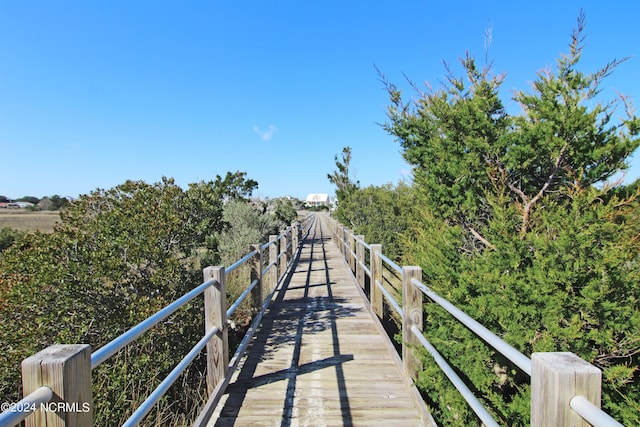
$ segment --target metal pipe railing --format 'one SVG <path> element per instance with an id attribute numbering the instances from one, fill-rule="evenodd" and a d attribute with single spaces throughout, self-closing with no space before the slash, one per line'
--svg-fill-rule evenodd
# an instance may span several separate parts
<path id="1" fill-rule="evenodd" d="M 416 326 L 412 326 L 411 331 L 433 358 L 436 363 L 449 379 L 472 409 L 484 424 L 489 427 L 499 427 L 499 426 L 477 398 L 440 354 L 423 335 L 421 330 Z"/>
<path id="2" fill-rule="evenodd" d="M 24 420 L 32 413 L 51 401 L 53 397 L 53 392 L 48 386 L 42 386 L 34 391 L 24 398 L 15 403 L 9 404 L 9 407 L 5 410 L 4 406 L 8 404 L 3 404 L 3 411 L 0 415 L 0 426 L 4 427 L 15 426 Z"/>
<path id="3" fill-rule="evenodd" d="M 262 252 L 270 246 L 276 243 L 275 241 L 270 241 L 265 243 L 260 247 L 261 249 Z"/>
<path id="4" fill-rule="evenodd" d="M 91 371 L 95 368 L 189 302 L 216 283 L 215 278 L 206 281 L 120 335 L 91 354 Z M 124 425 L 129 426 L 137 425 L 149 412 L 186 368 L 198 355 L 210 340 L 220 331 L 219 326 L 215 326 L 204 335 L 200 340 L 132 415 Z M 28 417 L 30 413 L 40 408 L 54 397 L 51 388 L 43 386 L 13 405 L 7 410 L 0 413 L 0 427 L 11 426 L 19 423 Z M 282 234 L 274 241 L 268 242 L 260 246 L 260 250 L 254 250 L 249 253 L 225 269 L 225 275 L 230 273 L 272 245 L 277 243 L 286 236 Z M 261 310 L 252 324 L 252 328 L 242 341 L 239 351 L 243 352 L 255 330 L 256 323 L 261 317 L 278 287 L 274 287 L 268 298 L 264 301 Z M 228 318 L 260 282 L 259 278 L 255 279 L 226 312 Z M 307 237 L 316 219 L 315 216 L 305 219 L 306 233 Z M 278 262 L 271 262 L 260 274 L 268 272 Z M 292 242 L 288 242 L 287 249 L 294 249 Z M 283 251 L 278 257 L 285 255 L 287 251 Z"/>
<path id="5" fill-rule="evenodd" d="M 225 269 L 225 274 L 229 274 L 230 273 L 248 261 L 254 256 L 258 254 L 258 250 L 254 250 L 243 257 Z"/>
<path id="6" fill-rule="evenodd" d="M 580 416 L 594 427 L 624 427 L 624 426 L 591 402 L 582 396 L 575 396 L 570 401 L 570 407 Z"/>
<path id="7" fill-rule="evenodd" d="M 403 312 L 401 307 L 395 299 L 390 293 L 383 285 L 382 283 L 376 280 L 375 284 L 386 298 L 390 306 L 393 307 L 396 312 L 400 317 L 404 321 L 404 317 Z"/>
<path id="8" fill-rule="evenodd" d="M 439 305 L 478 336 L 531 377 L 532 374 L 532 360 L 520 352 L 475 320 L 446 300 L 438 295 L 417 279 L 413 278 L 410 282 L 435 303 Z M 493 419 L 480 402 L 469 390 L 459 377 L 449 366 L 439 353 L 428 341 L 417 326 L 413 326 L 410 331 L 416 338 L 434 358 L 436 362 L 458 389 L 485 425 L 497 426 Z M 576 395 L 569 402 L 570 408 L 578 415 L 595 427 L 618 427 L 623 426 L 597 406 L 583 396 Z M 404 319 L 402 308 L 385 288 L 379 280 L 375 280 L 375 288 L 379 289 L 393 309 Z M 378 253 L 378 257 L 402 277 L 403 269 L 383 254 Z M 344 239 L 344 232 L 334 235 L 339 245 L 349 249 L 349 246 Z M 358 260 L 360 266 L 373 281 L 371 270 L 367 269 L 363 260 Z M 371 245 L 361 242 L 367 249 L 371 250 Z M 336 230 L 341 230 L 341 226 L 335 225 Z M 351 232 L 347 231 L 347 235 L 351 236 Z M 576 355 L 576 359 L 580 360 Z"/>
<path id="9" fill-rule="evenodd" d="M 228 366 L 230 374 L 237 367 L 240 358 L 246 349 L 257 329 L 266 310 L 270 303 L 273 296 L 277 290 L 277 286 L 276 285 L 272 291 L 269 294 L 263 303 L 260 310 L 256 315 L 251 325 L 244 336 L 230 361 Z"/>
<path id="10" fill-rule="evenodd" d="M 419 289 L 428 297 L 443 308 L 478 336 L 511 361 L 522 370 L 530 376 L 532 371 L 531 359 L 526 356 L 511 346 L 485 327 L 448 301 L 438 295 L 418 280 L 414 279 L 410 282 Z"/>
<path id="11" fill-rule="evenodd" d="M 166 392 L 169 388 L 184 371 L 191 362 L 195 359 L 210 340 L 214 336 L 218 333 L 219 327 L 214 327 L 206 334 L 200 340 L 185 357 L 181 360 L 161 383 L 137 409 L 123 425 L 123 427 L 130 427 L 137 426 Z"/>
<path id="12" fill-rule="evenodd" d="M 151 409 L 164 394 L 177 378 L 195 358 L 206 345 L 209 340 L 218 333 L 219 327 L 215 327 L 208 332 L 179 364 L 174 369 L 153 393 L 149 396 L 124 425 L 128 427 L 137 425 L 148 413 Z M 265 300 L 259 313 L 252 323 L 252 328 L 244 337 L 229 366 L 235 368 L 237 364 L 237 355 L 242 353 L 248 344 L 255 331 L 256 320 L 259 322 L 276 289 L 274 289 Z M 255 279 L 226 311 L 226 316 L 230 317 L 244 300 L 261 281 Z M 254 250 L 224 270 L 226 275 L 248 261 L 260 252 Z M 266 248 L 275 241 L 268 244 L 262 245 L 261 249 Z M 271 263 L 266 270 L 272 267 L 276 263 Z M 228 375 L 232 375 L 230 371 Z M 250 331 L 251 335 L 248 337 Z"/>
<path id="13" fill-rule="evenodd" d="M 368 277 L 371 278 L 371 274 L 372 274 L 370 269 L 366 266 L 364 262 L 360 262 L 359 264 Z"/>
<path id="14" fill-rule="evenodd" d="M 266 266 L 264 270 L 262 270 L 262 274 L 263 276 L 273 267 L 277 265 L 277 263 L 275 262 L 273 262 Z"/>
<path id="15" fill-rule="evenodd" d="M 141 335 L 153 327 L 203 292 L 216 282 L 212 279 L 203 283 L 164 308 L 157 312 L 122 334 L 91 354 L 91 369 L 94 369 Z"/>
<path id="16" fill-rule="evenodd" d="M 255 280 L 251 282 L 250 286 L 246 289 L 242 293 L 231 306 L 227 309 L 226 313 L 227 319 L 231 316 L 244 300 L 250 293 L 253 289 L 259 282 L 259 281 L 260 280 L 256 279 Z"/>
<path id="17" fill-rule="evenodd" d="M 399 266 L 397 264 L 381 253 L 379 253 L 378 256 L 394 270 L 399 274 L 402 274 L 402 268 Z"/>

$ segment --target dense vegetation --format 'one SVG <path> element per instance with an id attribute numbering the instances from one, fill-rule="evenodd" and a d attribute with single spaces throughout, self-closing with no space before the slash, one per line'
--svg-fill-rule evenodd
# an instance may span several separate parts
<path id="1" fill-rule="evenodd" d="M 258 184 L 241 171 L 211 181 L 191 184 L 185 191 L 168 178 L 154 184 L 130 181 L 108 190 L 97 190 L 70 203 L 61 213 L 61 222 L 52 234 L 28 233 L 3 237 L 3 250 L 0 262 L 0 364 L 0 401 L 15 402 L 21 397 L 20 362 L 26 357 L 54 343 L 89 343 L 95 350 L 202 282 L 201 267 L 211 264 L 226 263 L 247 251 L 249 244 L 262 242 L 286 223 L 295 219 L 296 212 L 287 200 L 275 200 L 271 212 L 251 206 L 247 200 Z M 95 425 L 120 425 L 203 335 L 202 299 L 197 299 L 93 371 Z M 204 357 L 200 357 L 169 392 L 157 409 L 147 420 L 148 425 L 187 425 L 197 411 L 204 393 Z M 241 290 L 229 288 L 229 298 L 234 300 Z"/>
<path id="2" fill-rule="evenodd" d="M 640 425 L 640 213 L 638 185 L 608 184 L 639 144 L 640 122 L 625 97 L 609 102 L 600 98 L 601 83 L 622 61 L 613 61 L 591 74 L 577 68 L 583 51 L 584 17 L 580 16 L 567 53 L 558 60 L 556 69 L 540 72 L 530 92 L 516 92 L 513 99 L 523 108 L 518 115 L 507 113 L 500 95 L 502 76 L 493 74 L 490 67 L 479 68 L 473 57 L 462 58 L 463 77 L 456 77 L 450 69 L 442 88 L 418 92 L 415 100 L 406 104 L 400 90 L 385 79 L 391 102 L 385 129 L 399 141 L 405 160 L 414 168 L 412 185 L 361 188 L 349 178 L 350 149 L 346 148 L 341 159 L 336 157 L 337 170 L 328 178 L 338 187 L 338 219 L 372 242 L 384 244 L 406 264 L 421 265 L 425 283 L 527 355 L 537 351 L 571 351 L 603 370 L 603 408 L 626 425 Z M 435 305 L 426 303 L 425 334 L 503 425 L 529 425 L 529 378 Z M 427 354 L 418 384 L 427 397 L 437 420 L 444 425 L 475 425 L 479 421 Z"/>

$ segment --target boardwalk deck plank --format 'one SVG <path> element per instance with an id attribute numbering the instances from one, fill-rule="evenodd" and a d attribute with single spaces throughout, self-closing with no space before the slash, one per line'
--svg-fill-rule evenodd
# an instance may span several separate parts
<path id="1" fill-rule="evenodd" d="M 431 425 L 432 421 L 421 402 L 417 402 L 415 390 L 403 375 L 392 354 L 393 350 L 382 336 L 363 300 L 353 277 L 330 237 L 326 224 L 320 220 L 315 222 L 309 237 L 304 240 L 296 265 L 282 286 L 264 317 L 261 326 L 216 410 L 209 426 L 387 426 L 391 425 L 416 426 Z"/>

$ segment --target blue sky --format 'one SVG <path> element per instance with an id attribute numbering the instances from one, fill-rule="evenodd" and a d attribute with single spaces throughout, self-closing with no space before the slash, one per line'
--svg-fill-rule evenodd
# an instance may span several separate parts
<path id="1" fill-rule="evenodd" d="M 632 57 L 604 82 L 603 96 L 613 99 L 618 91 L 630 95 L 640 106 L 640 4 L 636 1 L 416 1 L 146 1 L 20 1 L 0 0 L 0 194 L 10 197 L 60 195 L 75 197 L 98 188 L 109 188 L 130 179 L 155 182 L 168 175 L 182 186 L 241 169 L 260 184 L 257 195 L 268 197 L 291 195 L 303 198 L 308 192 L 335 192 L 325 176 L 334 169 L 334 158 L 347 144 L 353 148 L 352 173 L 364 186 L 395 183 L 407 176 L 410 168 L 402 159 L 399 144 L 378 125 L 386 120 L 387 97 L 374 66 L 405 90 L 405 97 L 413 95 L 403 75 L 420 85 L 427 80 L 436 86 L 444 74 L 443 60 L 454 65 L 467 50 L 484 63 L 486 30 L 491 27 L 492 41 L 488 54 L 496 72 L 506 72 L 504 99 L 508 100 L 513 89 L 528 89 L 538 70 L 552 65 L 566 48 L 581 7 L 587 17 L 587 39 L 581 68 L 593 72 L 613 58 Z M 627 180 L 640 176 L 640 155 L 628 173 Z"/>

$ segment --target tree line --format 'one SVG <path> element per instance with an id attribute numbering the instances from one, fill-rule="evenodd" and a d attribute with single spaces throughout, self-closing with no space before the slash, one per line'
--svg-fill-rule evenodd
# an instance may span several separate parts
<path id="1" fill-rule="evenodd" d="M 54 211 L 62 209 L 70 202 L 70 198 L 58 196 L 60 195 L 47 196 L 40 198 L 33 196 L 26 196 L 16 199 L 11 199 L 6 196 L 0 195 L 0 203 L 23 202 L 31 203 L 34 206 L 29 209 L 36 210 L 49 210 Z"/>
<path id="2" fill-rule="evenodd" d="M 624 60 L 613 60 L 594 72 L 583 72 L 579 66 L 583 51 L 585 20 L 581 14 L 570 41 L 568 52 L 559 58 L 554 69 L 539 72 L 530 92 L 516 90 L 512 99 L 522 107 L 518 114 L 508 113 L 499 91 L 504 76 L 493 72 L 490 65 L 481 68 L 470 54 L 461 59 L 461 77 L 448 67 L 441 88 L 416 91 L 411 101 L 381 74 L 390 100 L 384 129 L 398 141 L 404 158 L 412 167 L 413 177 L 411 183 L 363 188 L 349 176 L 351 149 L 347 146 L 336 159 L 336 170 L 327 177 L 336 187 L 338 202 L 336 218 L 372 243 L 382 243 L 385 254 L 406 264 L 422 266 L 424 283 L 476 319 L 524 354 L 541 351 L 571 351 L 603 370 L 602 408 L 625 425 L 640 425 L 640 190 L 638 181 L 627 185 L 611 181 L 626 166 L 632 152 L 640 145 L 640 122 L 626 96 L 603 101 L 601 84 Z M 426 303 L 424 333 L 502 425 L 529 425 L 529 377 L 433 303 Z M 438 422 L 444 425 L 474 425 L 479 421 L 426 352 L 422 357 L 424 369 L 418 381 Z"/>

